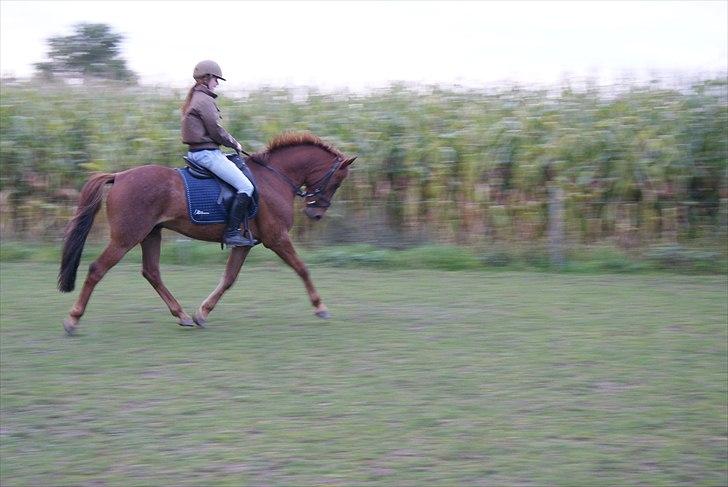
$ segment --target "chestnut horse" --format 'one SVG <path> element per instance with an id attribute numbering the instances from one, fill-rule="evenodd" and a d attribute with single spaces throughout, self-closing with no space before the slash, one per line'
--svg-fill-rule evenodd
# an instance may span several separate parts
<path id="1" fill-rule="evenodd" d="M 80 194 L 78 208 L 65 233 L 58 287 L 61 292 L 72 292 L 84 244 L 103 199 L 104 187 L 113 183 L 106 200 L 108 221 L 110 226 L 110 241 L 100 256 L 91 264 L 83 287 L 76 302 L 63 322 L 64 328 L 69 335 L 76 329 L 96 284 L 131 249 L 140 243 L 142 250 L 142 274 L 162 298 L 180 325 L 204 327 L 210 313 L 226 291 L 233 285 L 251 247 L 235 247 L 231 250 L 224 273 L 218 285 L 190 318 L 162 281 L 159 267 L 161 229 L 166 228 L 195 239 L 220 243 L 225 224 L 195 224 L 189 220 L 184 183 L 175 169 L 156 165 L 145 165 L 117 173 L 97 174 L 87 181 Z M 249 167 L 256 178 L 260 200 L 257 216 L 250 224 L 253 235 L 266 247 L 272 250 L 298 274 L 304 283 L 316 315 L 321 318 L 329 318 L 329 313 L 314 286 L 306 266 L 298 256 L 288 235 L 293 223 L 294 196 L 304 197 L 305 215 L 317 221 L 324 215 L 336 190 L 347 176 L 349 166 L 357 157 L 349 158 L 317 137 L 306 133 L 286 133 L 274 139 L 264 151 L 252 155 Z"/>

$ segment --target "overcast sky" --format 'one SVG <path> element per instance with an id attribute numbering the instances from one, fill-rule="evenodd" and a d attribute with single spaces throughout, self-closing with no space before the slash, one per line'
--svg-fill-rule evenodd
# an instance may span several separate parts
<path id="1" fill-rule="evenodd" d="M 192 82 L 191 71 L 196 62 L 209 57 L 221 63 L 229 87 L 252 88 L 264 85 L 315 86 L 325 90 L 346 88 L 357 90 L 385 86 L 394 81 L 414 83 L 478 86 L 515 81 L 526 84 L 555 84 L 566 78 L 594 78 L 605 84 L 625 76 L 642 80 L 658 75 L 669 76 L 716 75 L 728 72 L 728 1 L 580 1 L 558 2 L 542 1 L 480 2 L 428 1 L 253 2 L 233 1 L 0 1 L 0 73 L 24 78 L 32 73 L 32 63 L 44 60 L 49 36 L 70 35 L 74 24 L 81 22 L 104 22 L 126 37 L 122 51 L 130 69 L 138 73 L 143 83 L 163 86 L 186 87 Z"/>

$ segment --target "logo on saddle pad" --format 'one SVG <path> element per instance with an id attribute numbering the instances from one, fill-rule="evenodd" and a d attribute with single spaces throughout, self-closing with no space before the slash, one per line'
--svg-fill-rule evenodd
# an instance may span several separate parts
<path id="1" fill-rule="evenodd" d="M 194 212 L 194 215 L 209 215 L 210 213 L 211 212 L 202 211 L 198 209 L 197 208 Z"/>

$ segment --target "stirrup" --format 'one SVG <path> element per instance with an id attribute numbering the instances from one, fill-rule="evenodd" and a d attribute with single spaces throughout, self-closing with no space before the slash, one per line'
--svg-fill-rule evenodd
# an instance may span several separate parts
<path id="1" fill-rule="evenodd" d="M 260 243 L 253 235 L 249 225 L 249 220 L 246 214 L 243 218 L 242 225 L 241 233 L 243 239 L 249 242 L 252 242 L 251 247 L 256 245 Z"/>
<path id="2" fill-rule="evenodd" d="M 260 242 L 256 239 L 255 238 L 250 230 L 246 225 L 244 229 L 242 230 L 241 235 L 244 241 L 249 242 L 251 247 L 252 247 L 259 244 Z"/>
<path id="3" fill-rule="evenodd" d="M 223 239 L 220 246 L 237 247 L 252 247 L 260 243 L 260 242 L 256 240 L 249 231 L 241 233 L 237 232 L 233 235 L 223 235 Z"/>

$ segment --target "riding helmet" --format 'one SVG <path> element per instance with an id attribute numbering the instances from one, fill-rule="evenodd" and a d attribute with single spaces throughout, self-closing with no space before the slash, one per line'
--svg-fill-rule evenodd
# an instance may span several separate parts
<path id="1" fill-rule="evenodd" d="M 203 77 L 206 75 L 211 75 L 224 81 L 227 81 L 223 78 L 221 69 L 219 64 L 214 61 L 210 60 L 203 60 L 196 65 L 193 72 L 193 78 L 198 79 Z"/>

